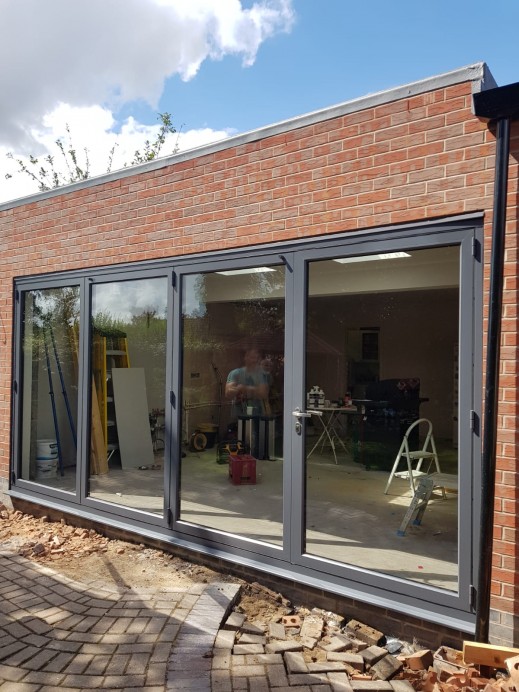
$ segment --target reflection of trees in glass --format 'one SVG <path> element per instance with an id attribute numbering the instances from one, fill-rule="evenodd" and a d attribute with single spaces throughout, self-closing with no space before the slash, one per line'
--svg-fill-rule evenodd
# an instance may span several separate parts
<path id="1" fill-rule="evenodd" d="M 150 406 L 156 406 L 160 403 L 159 409 L 164 407 L 162 403 L 165 389 L 166 347 L 167 333 L 167 319 L 165 314 L 160 315 L 151 307 L 127 319 L 122 319 L 107 311 L 101 311 L 95 314 L 92 319 L 93 329 L 107 338 L 107 344 L 110 344 L 110 336 L 127 338 L 130 367 L 140 367 L 145 369 L 147 390 L 150 397 L 149 402 Z"/>
<path id="2" fill-rule="evenodd" d="M 52 323 L 72 326 L 79 321 L 79 287 L 66 287 L 62 288 L 38 290 L 30 292 L 33 302 L 32 308 L 34 321 L 37 326 L 42 327 Z"/>
<path id="3" fill-rule="evenodd" d="M 80 304 L 79 297 L 79 287 L 64 287 L 60 288 L 35 290 L 27 293 L 25 303 L 25 323 L 24 344 L 27 349 L 32 348 L 34 362 L 45 356 L 44 345 L 44 335 L 52 329 L 52 333 L 56 340 L 57 347 L 62 348 L 67 343 L 67 352 L 71 349 L 72 330 L 78 329 L 79 321 Z M 50 341 L 50 333 L 46 336 Z"/>
<path id="4" fill-rule="evenodd" d="M 241 335 L 277 335 L 284 330 L 284 300 L 279 298 L 280 292 L 284 293 L 284 276 L 278 271 L 274 272 L 251 274 L 248 278 L 248 284 L 245 296 L 236 296 L 244 299 L 236 304 L 236 315 L 237 329 Z"/>

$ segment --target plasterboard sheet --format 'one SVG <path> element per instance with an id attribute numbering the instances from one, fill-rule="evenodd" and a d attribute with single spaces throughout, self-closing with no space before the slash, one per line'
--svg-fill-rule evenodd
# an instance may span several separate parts
<path id="1" fill-rule="evenodd" d="M 150 429 L 144 368 L 113 368 L 112 373 L 115 413 L 122 469 L 133 469 L 143 465 L 150 465 L 154 463 L 153 449 Z"/>

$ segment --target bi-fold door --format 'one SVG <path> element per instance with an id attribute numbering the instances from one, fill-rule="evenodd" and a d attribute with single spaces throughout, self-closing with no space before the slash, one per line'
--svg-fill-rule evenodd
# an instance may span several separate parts
<path id="1" fill-rule="evenodd" d="M 130 272 L 103 272 L 88 279 L 30 282 L 20 288 L 17 418 L 17 484 L 110 513 L 172 530 L 172 536 L 245 556 L 310 581 L 321 579 L 345 592 L 375 593 L 414 604 L 423 599 L 457 611 L 468 611 L 476 546 L 473 528 L 478 513 L 479 439 L 470 424 L 480 388 L 478 339 L 480 305 L 476 288 L 480 273 L 473 228 L 452 226 L 435 233 L 399 233 L 301 246 L 283 254 L 265 251 L 184 262 Z M 442 473 L 448 474 L 457 490 L 438 488 L 431 497 L 421 524 L 399 530 L 412 498 L 412 488 L 401 467 L 388 488 L 387 483 L 402 437 L 410 425 L 421 419 L 431 422 Z M 54 441 L 58 430 L 62 450 L 53 472 L 41 462 L 45 441 Z M 410 442 L 419 448 L 424 436 L 417 432 Z"/>

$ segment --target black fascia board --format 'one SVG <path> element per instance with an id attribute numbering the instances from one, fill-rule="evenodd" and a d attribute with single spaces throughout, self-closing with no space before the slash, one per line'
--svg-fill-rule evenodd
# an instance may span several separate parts
<path id="1" fill-rule="evenodd" d="M 491 120 L 496 120 L 506 118 L 513 120 L 519 119 L 519 82 L 479 92 L 473 95 L 474 103 L 474 111 L 476 116 Z"/>

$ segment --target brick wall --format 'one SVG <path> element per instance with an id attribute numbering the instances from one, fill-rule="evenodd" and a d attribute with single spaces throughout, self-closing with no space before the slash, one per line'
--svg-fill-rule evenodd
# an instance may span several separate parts
<path id="1" fill-rule="evenodd" d="M 519 124 L 515 123 L 511 133 L 511 154 L 509 166 L 508 211 L 506 230 L 505 262 L 503 296 L 503 310 L 498 418 L 499 432 L 497 451 L 496 493 L 495 506 L 493 576 L 491 589 L 492 595 L 491 633 L 494 643 L 512 643 L 519 646 L 519 590 L 518 511 L 519 507 L 518 442 L 518 395 L 519 373 L 518 360 L 519 328 L 517 308 L 519 267 L 518 263 L 519 203 Z"/>
<path id="2" fill-rule="evenodd" d="M 0 481 L 7 482 L 10 439 L 10 397 L 13 277 L 189 254 L 301 238 L 480 211 L 485 211 L 485 257 L 489 252 L 493 194 L 495 134 L 471 113 L 471 84 L 467 82 L 394 101 L 227 148 L 161 168 L 109 180 L 0 211 L 0 342 L 3 350 L 0 365 Z M 497 637 L 504 635 L 517 611 L 516 591 L 519 587 L 516 541 L 517 467 L 517 216 L 519 131 L 514 129 L 514 156 L 511 163 L 505 277 L 504 326 L 501 374 L 493 595 L 493 625 Z M 485 290 L 489 280 L 488 267 L 485 272 Z"/>

